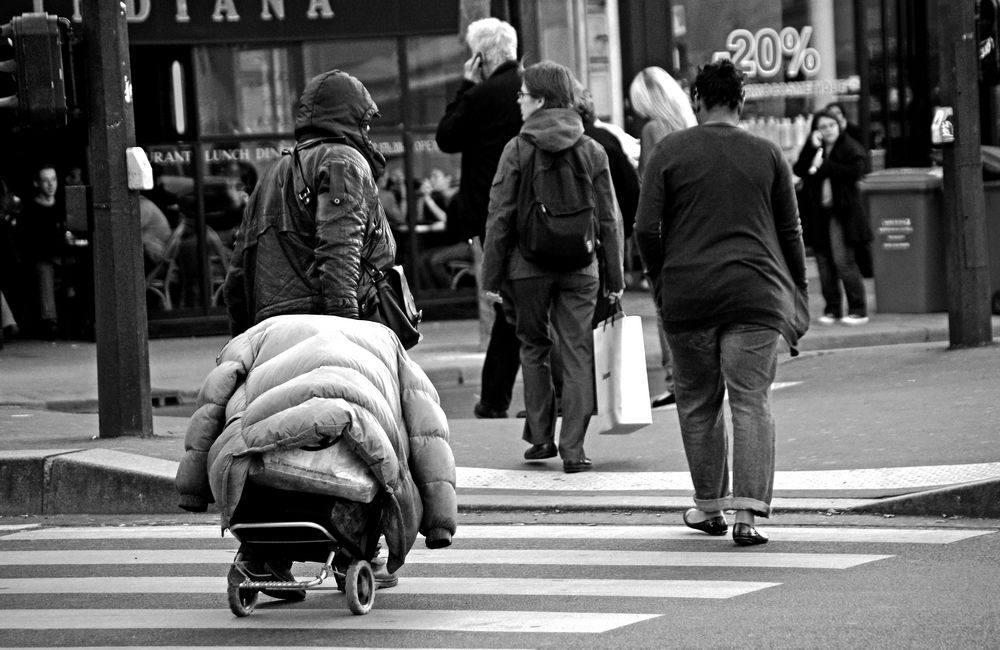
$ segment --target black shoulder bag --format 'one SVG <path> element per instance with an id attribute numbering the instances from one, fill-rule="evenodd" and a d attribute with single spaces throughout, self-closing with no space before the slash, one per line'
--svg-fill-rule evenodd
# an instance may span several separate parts
<path id="1" fill-rule="evenodd" d="M 381 322 L 394 331 L 404 349 L 410 349 L 422 340 L 422 335 L 418 329 L 422 316 L 422 310 L 417 309 L 402 267 L 397 265 L 384 272 L 362 256 L 361 262 L 375 285 L 378 301 L 378 311 Z"/>

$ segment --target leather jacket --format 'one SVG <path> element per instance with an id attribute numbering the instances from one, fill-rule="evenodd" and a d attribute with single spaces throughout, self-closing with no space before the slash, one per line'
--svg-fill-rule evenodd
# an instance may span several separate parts
<path id="1" fill-rule="evenodd" d="M 376 311 L 376 293 L 373 282 L 360 263 L 362 256 L 383 271 L 393 266 L 396 246 L 380 202 L 376 180 L 384 161 L 367 137 L 367 124 L 378 110 L 367 91 L 356 79 L 336 70 L 316 77 L 303 93 L 296 120 L 296 148 L 283 157 L 264 175 L 251 196 L 243 218 L 223 290 L 233 336 L 272 316 L 284 314 L 325 314 L 357 319 L 368 317 Z"/>

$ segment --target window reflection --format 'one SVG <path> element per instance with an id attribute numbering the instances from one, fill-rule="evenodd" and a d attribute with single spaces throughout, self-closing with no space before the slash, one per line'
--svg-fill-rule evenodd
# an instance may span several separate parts
<path id="1" fill-rule="evenodd" d="M 304 80 L 331 69 L 339 69 L 357 78 L 366 86 L 379 108 L 381 116 L 374 121 L 373 127 L 399 124 L 402 118 L 400 106 L 401 84 L 396 40 L 390 39 L 368 39 L 364 40 L 311 43 L 303 44 Z"/>
<path id="2" fill-rule="evenodd" d="M 194 48 L 194 60 L 199 106 L 198 114 L 202 135 L 225 135 L 279 133 L 292 131 L 293 126 L 293 107 L 298 95 L 291 85 L 292 76 L 287 48 L 235 48 L 231 46 L 212 46 Z"/>

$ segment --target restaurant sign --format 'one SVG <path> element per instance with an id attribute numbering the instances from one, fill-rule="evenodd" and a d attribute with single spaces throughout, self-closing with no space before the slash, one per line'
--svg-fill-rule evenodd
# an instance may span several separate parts
<path id="1" fill-rule="evenodd" d="M 124 0 L 130 42 L 139 44 L 170 43 L 312 40 L 422 34 L 459 33 L 459 2 L 414 2 L 410 0 Z M 68 18 L 77 24 L 84 20 L 84 0 L 4 0 L 0 9 L 0 23 L 26 12 L 44 12 Z"/>

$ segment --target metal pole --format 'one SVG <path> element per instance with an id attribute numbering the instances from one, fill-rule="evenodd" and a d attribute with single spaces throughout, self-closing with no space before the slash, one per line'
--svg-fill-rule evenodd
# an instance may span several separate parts
<path id="1" fill-rule="evenodd" d="M 954 142 L 943 144 L 946 281 L 948 295 L 949 335 L 951 347 L 984 346 L 992 342 L 989 290 L 988 254 L 986 245 L 985 202 L 982 174 L 978 79 L 978 51 L 975 30 L 974 5 L 972 1 L 939 0 L 940 85 L 942 106 L 952 106 L 954 113 Z"/>
<path id="2" fill-rule="evenodd" d="M 89 85 L 89 176 L 93 185 L 95 308 L 100 438 L 111 438 L 123 435 L 152 435 L 152 422 L 145 289 L 137 192 L 128 190 L 125 148 L 135 145 L 135 136 L 128 42 L 124 3 L 101 0 L 84 0 L 82 23 Z"/>

